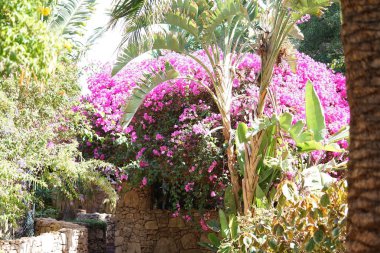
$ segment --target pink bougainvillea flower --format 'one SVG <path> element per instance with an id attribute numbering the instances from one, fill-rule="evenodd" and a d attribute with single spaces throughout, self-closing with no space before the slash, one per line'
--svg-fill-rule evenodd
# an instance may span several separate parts
<path id="1" fill-rule="evenodd" d="M 166 146 L 161 146 L 160 148 L 161 154 L 164 154 L 168 149 L 168 147 Z"/>
<path id="2" fill-rule="evenodd" d="M 139 160 L 142 156 L 144 152 L 146 149 L 145 147 L 144 147 L 140 149 L 140 152 L 139 150 L 136 156 L 136 160 Z"/>
<path id="3" fill-rule="evenodd" d="M 141 182 L 140 188 L 142 188 L 146 186 L 148 182 L 147 178 L 145 177 L 144 176 Z"/>
<path id="4" fill-rule="evenodd" d="M 192 219 L 190 215 L 185 215 L 182 217 L 186 222 L 190 222 Z"/>
<path id="5" fill-rule="evenodd" d="M 184 188 L 186 192 L 188 192 L 192 191 L 194 186 L 194 182 L 188 182 L 185 186 Z"/>
<path id="6" fill-rule="evenodd" d="M 213 182 L 217 179 L 217 175 L 215 174 L 213 174 L 209 176 L 209 180 L 212 182 Z"/>
<path id="7" fill-rule="evenodd" d="M 189 170 L 190 173 L 194 172 L 196 168 L 195 166 L 192 166 Z"/>
<path id="8" fill-rule="evenodd" d="M 148 167 L 149 165 L 149 163 L 145 161 L 141 160 L 139 163 L 139 166 L 142 168 Z"/>
<path id="9" fill-rule="evenodd" d="M 154 149 L 152 151 L 155 156 L 160 156 L 161 154 L 158 150 Z"/>
<path id="10" fill-rule="evenodd" d="M 159 133 L 155 135 L 157 136 L 155 137 L 157 141 L 164 140 L 164 137 L 160 134 Z"/>
<path id="11" fill-rule="evenodd" d="M 202 230 L 204 231 L 208 231 L 209 229 L 209 227 L 208 227 L 206 222 L 203 217 L 202 219 L 201 217 L 200 221 L 200 225 Z"/>
<path id="12" fill-rule="evenodd" d="M 216 161 L 213 161 L 209 168 L 208 169 L 208 173 L 211 173 L 214 169 L 216 167 L 217 163 Z"/>

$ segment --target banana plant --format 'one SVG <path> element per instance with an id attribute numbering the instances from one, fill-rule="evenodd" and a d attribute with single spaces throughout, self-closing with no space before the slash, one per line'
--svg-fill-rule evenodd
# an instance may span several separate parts
<path id="1" fill-rule="evenodd" d="M 322 15 L 324 8 L 332 4 L 331 0 L 318 0 L 314 1 L 310 0 L 269 0 L 264 2 L 260 0 L 261 8 L 266 11 L 260 16 L 261 22 L 260 21 L 261 28 L 264 32 L 260 33 L 258 37 L 260 42 L 258 50 L 261 57 L 261 62 L 262 66 L 259 78 L 259 95 L 255 115 L 256 120 L 260 121 L 260 119 L 265 118 L 263 114 L 267 99 L 267 95 L 272 78 L 274 68 L 279 61 L 280 50 L 284 50 L 283 46 L 289 36 L 298 39 L 302 39 L 302 34 L 298 28 L 296 22 L 303 16 L 307 14 Z M 246 215 L 253 213 L 253 202 L 258 183 L 258 172 L 262 163 L 262 158 L 265 154 L 267 150 L 276 150 L 270 144 L 271 142 L 262 143 L 267 132 L 267 129 L 262 129 L 255 134 L 249 137 L 249 145 L 245 145 L 243 149 L 245 153 L 244 176 L 242 182 L 244 209 Z M 294 71 L 296 68 L 291 60 L 290 64 Z"/>
<path id="2" fill-rule="evenodd" d="M 306 127 L 304 122 L 300 120 L 293 124 L 293 116 L 289 113 L 284 113 L 279 119 L 279 124 L 282 130 L 290 136 L 295 141 L 298 152 L 308 152 L 318 150 L 337 152 L 343 152 L 343 151 L 336 142 L 348 138 L 349 130 L 348 126 L 344 127 L 336 133 L 327 138 L 326 137 L 327 132 L 323 110 L 318 96 L 312 84 L 309 80 L 306 85 L 305 101 Z"/>
<path id="3" fill-rule="evenodd" d="M 240 172 L 243 176 L 243 192 L 244 210 L 245 214 L 253 214 L 255 199 L 262 199 L 267 197 L 273 180 L 277 177 L 280 172 L 278 169 L 268 166 L 264 161 L 272 158 L 276 158 L 277 143 L 283 143 L 284 139 L 288 138 L 294 141 L 297 148 L 297 152 L 309 152 L 319 150 L 337 152 L 345 151 L 336 143 L 341 140 L 348 139 L 349 132 L 349 128 L 345 127 L 336 133 L 327 138 L 325 137 L 327 132 L 323 110 L 318 96 L 314 88 L 312 83 L 308 81 L 305 88 L 305 99 L 306 125 L 301 119 L 293 125 L 293 116 L 289 113 L 284 113 L 278 117 L 275 115 L 270 118 L 266 117 L 255 120 L 249 128 L 245 123 L 239 123 L 235 140 L 236 149 Z"/>

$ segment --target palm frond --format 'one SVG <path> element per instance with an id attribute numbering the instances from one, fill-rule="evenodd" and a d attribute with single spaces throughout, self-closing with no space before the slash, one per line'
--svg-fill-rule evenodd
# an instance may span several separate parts
<path id="1" fill-rule="evenodd" d="M 106 31 L 107 30 L 103 27 L 98 27 L 94 29 L 94 30 L 91 34 L 83 44 L 81 43 L 80 47 L 77 49 L 78 53 L 77 58 L 80 58 L 84 56 L 88 51 L 96 42 L 97 40 L 103 36 Z"/>
<path id="2" fill-rule="evenodd" d="M 152 20 L 155 20 L 163 15 L 163 13 L 156 11 L 160 5 L 163 6 L 169 1 L 161 0 L 117 0 L 113 6 L 111 14 L 110 26 L 114 26 L 119 22 L 125 22 L 129 20 L 132 20 L 141 15 L 147 13 L 150 15 Z"/>
<path id="3" fill-rule="evenodd" d="M 60 2 L 56 7 L 49 21 L 49 27 L 57 32 L 62 35 L 65 39 L 76 40 L 76 36 L 83 34 L 87 19 L 89 20 L 94 10 L 96 0 L 65 0 Z"/>
<path id="4" fill-rule="evenodd" d="M 124 127 L 128 126 L 136 112 L 140 106 L 143 102 L 147 94 L 160 84 L 166 81 L 174 79 L 178 76 L 178 72 L 176 72 L 172 66 L 168 63 L 165 64 L 165 70 L 161 70 L 150 74 L 144 74 L 144 77 L 140 81 L 137 86 L 133 91 L 132 95 L 126 103 L 123 109 L 124 113 L 122 121 Z"/>
<path id="5" fill-rule="evenodd" d="M 229 0 L 224 2 L 220 2 L 217 9 L 213 11 L 209 18 L 205 19 L 206 22 L 204 32 L 204 38 L 205 40 L 209 40 L 219 26 L 227 21 L 231 20 L 239 15 L 243 17 L 247 15 L 248 15 L 245 8 L 243 6 L 240 2 L 240 1 Z"/>
<path id="6" fill-rule="evenodd" d="M 130 44 L 122 50 L 120 54 L 117 59 L 117 61 L 112 70 L 112 75 L 116 74 L 126 65 L 132 60 L 137 57 L 144 53 L 154 50 L 168 50 L 180 53 L 185 51 L 186 41 L 183 34 L 168 31 L 166 32 L 162 32 L 154 34 L 152 39 L 150 38 L 146 38 L 138 44 Z"/>
<path id="7" fill-rule="evenodd" d="M 122 23 L 124 31 L 123 35 L 123 39 L 121 43 L 120 42 L 120 47 L 127 45 L 127 44 L 136 43 L 144 37 L 148 37 L 155 31 L 151 29 L 151 25 L 159 23 L 163 19 L 166 9 L 170 6 L 171 0 L 116 0 L 111 12 L 111 18 L 109 24 L 109 28 L 115 27 L 117 23 Z"/>

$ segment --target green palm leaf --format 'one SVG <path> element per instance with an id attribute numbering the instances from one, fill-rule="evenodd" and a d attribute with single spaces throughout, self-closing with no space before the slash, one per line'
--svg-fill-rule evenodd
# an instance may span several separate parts
<path id="1" fill-rule="evenodd" d="M 169 25 L 175 26 L 189 33 L 195 37 L 196 38 L 198 38 L 199 33 L 198 32 L 198 27 L 195 21 L 189 17 L 184 16 L 179 13 L 168 13 L 165 18 L 166 23 Z"/>
<path id="2" fill-rule="evenodd" d="M 124 29 L 123 39 L 120 45 L 128 46 L 129 44 L 133 44 L 138 43 L 146 37 L 150 37 L 154 32 L 151 25 L 160 23 L 164 17 L 166 11 L 170 5 L 171 1 L 167 0 L 116 0 L 113 8 L 111 12 L 111 19 L 108 27 L 113 27 L 117 24 L 122 22 Z"/>
<path id="3" fill-rule="evenodd" d="M 56 8 L 49 22 L 49 27 L 54 30 L 61 34 L 65 38 L 74 40 L 74 36 L 83 34 L 86 22 L 91 16 L 94 10 L 95 0 L 64 0 L 59 3 Z"/>
<path id="4" fill-rule="evenodd" d="M 176 72 L 172 66 L 168 63 L 166 63 L 164 71 L 159 71 L 154 73 L 148 74 L 144 74 L 144 78 L 140 80 L 137 87 L 133 91 L 132 95 L 126 103 L 123 109 L 124 113 L 123 117 L 122 122 L 125 127 L 129 125 L 133 117 L 140 106 L 143 102 L 147 94 L 160 84 L 166 81 L 174 79 L 178 76 L 178 72 Z"/>
<path id="5" fill-rule="evenodd" d="M 215 31 L 220 25 L 224 23 L 228 20 L 231 20 L 236 17 L 244 17 L 248 15 L 248 14 L 242 4 L 238 1 L 233 0 L 229 0 L 227 1 L 218 3 L 218 8 L 210 15 L 208 19 L 204 20 L 208 23 L 205 24 L 204 34 L 204 38 L 202 38 L 206 41 L 210 40 L 214 35 Z"/>
<path id="6" fill-rule="evenodd" d="M 131 44 L 124 48 L 119 56 L 118 55 L 117 61 L 112 70 L 112 75 L 116 74 L 126 65 L 132 60 L 138 56 L 144 53 L 154 50 L 168 50 L 180 53 L 185 50 L 186 42 L 184 37 L 182 33 L 164 32 L 154 34 L 152 39 L 147 38 L 139 44 Z"/>

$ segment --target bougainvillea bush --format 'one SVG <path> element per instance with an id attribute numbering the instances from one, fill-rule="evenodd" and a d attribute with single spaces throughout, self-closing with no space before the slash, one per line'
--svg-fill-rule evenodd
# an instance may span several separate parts
<path id="1" fill-rule="evenodd" d="M 114 180 L 120 183 L 127 180 L 133 185 L 140 187 L 155 185 L 155 189 L 161 189 L 160 198 L 156 204 L 161 207 L 179 209 L 216 207 L 222 200 L 222 193 L 228 182 L 223 139 L 221 132 L 221 119 L 217 109 L 203 87 L 193 80 L 208 84 L 208 77 L 196 62 L 179 54 L 169 53 L 159 57 L 129 64 L 117 76 L 111 77 L 111 67 L 103 66 L 93 73 L 88 81 L 90 94 L 83 98 L 83 112 L 93 121 L 94 133 L 89 133 L 82 144 L 82 149 L 90 156 L 113 163 L 116 168 L 108 168 L 106 172 Z M 274 113 L 289 112 L 295 115 L 294 120 L 304 119 L 304 90 L 307 80 L 312 81 L 324 107 L 329 135 L 334 133 L 349 122 L 349 111 L 346 96 L 344 75 L 334 73 L 323 64 L 316 62 L 304 54 L 297 53 L 297 69 L 294 73 L 286 62 L 282 61 L 275 69 L 271 91 L 273 99 L 268 99 L 265 114 L 270 115 Z M 260 67 L 260 56 L 250 54 L 245 56 L 236 72 L 237 77 L 234 82 L 234 101 L 231 109 L 234 127 L 241 121 L 247 122 L 255 107 L 258 91 L 257 80 Z M 149 94 L 130 125 L 124 129 L 121 124 L 123 105 L 133 89 L 145 73 L 164 68 L 167 61 L 180 73 L 180 78 L 174 81 L 169 81 L 158 86 Z M 324 153 L 318 160 L 328 160 L 334 154 Z M 205 52 L 199 51 L 194 53 L 202 57 Z M 206 56 L 203 63 L 207 64 Z"/>

